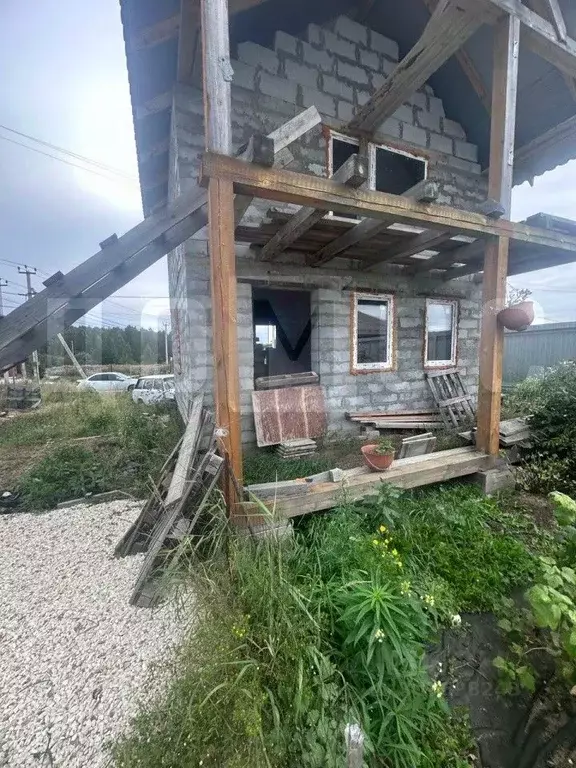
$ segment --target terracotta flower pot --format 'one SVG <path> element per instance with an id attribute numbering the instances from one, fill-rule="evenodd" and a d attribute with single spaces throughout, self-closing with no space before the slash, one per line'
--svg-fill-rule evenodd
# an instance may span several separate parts
<path id="1" fill-rule="evenodd" d="M 393 451 L 387 454 L 379 454 L 375 452 L 377 448 L 376 444 L 361 446 L 361 449 L 365 462 L 372 471 L 379 472 L 383 472 L 390 468 L 394 460 L 394 453 Z"/>
<path id="2" fill-rule="evenodd" d="M 514 331 L 522 331 L 527 329 L 534 321 L 534 306 L 532 301 L 524 301 L 520 303 L 506 308 L 498 312 L 498 320 L 506 329 Z"/>

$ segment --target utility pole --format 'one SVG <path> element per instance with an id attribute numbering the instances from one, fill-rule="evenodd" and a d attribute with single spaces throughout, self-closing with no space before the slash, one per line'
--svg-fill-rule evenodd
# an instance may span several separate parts
<path id="1" fill-rule="evenodd" d="M 23 268 L 18 265 L 18 273 L 26 275 L 27 290 L 27 294 L 19 294 L 26 296 L 29 300 L 35 295 L 36 291 L 33 289 L 31 281 L 31 276 L 37 274 L 37 269 L 24 264 Z M 33 350 L 32 357 L 34 369 L 34 376 L 37 382 L 40 382 L 39 363 L 38 354 L 37 350 Z"/>
<path id="2" fill-rule="evenodd" d="M 0 321 L 4 317 L 3 300 L 2 292 L 2 288 L 8 286 L 8 281 L 0 277 Z M 8 385 L 9 381 L 9 375 L 7 370 L 3 376 L 5 384 Z"/>
<path id="3" fill-rule="evenodd" d="M 168 337 L 168 331 L 169 323 L 166 319 L 163 324 L 164 324 L 164 331 L 165 339 L 164 337 L 165 345 L 165 361 L 167 366 L 169 366 L 169 360 Z"/>

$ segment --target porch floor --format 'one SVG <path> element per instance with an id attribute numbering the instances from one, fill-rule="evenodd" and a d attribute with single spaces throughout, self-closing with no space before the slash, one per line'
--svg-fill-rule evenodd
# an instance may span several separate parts
<path id="1" fill-rule="evenodd" d="M 422 456 L 396 460 L 388 471 L 381 473 L 371 472 L 368 468 L 360 467 L 346 472 L 343 482 L 302 483 L 302 492 L 285 498 L 279 498 L 273 503 L 269 503 L 270 509 L 278 518 L 290 518 L 334 508 L 344 499 L 354 501 L 377 492 L 381 481 L 403 489 L 414 488 L 466 476 L 492 467 L 494 458 L 471 447 L 463 447 L 433 453 Z M 241 513 L 250 524 L 259 522 L 255 518 L 260 517 L 260 507 L 255 503 L 245 503 L 241 505 Z"/>

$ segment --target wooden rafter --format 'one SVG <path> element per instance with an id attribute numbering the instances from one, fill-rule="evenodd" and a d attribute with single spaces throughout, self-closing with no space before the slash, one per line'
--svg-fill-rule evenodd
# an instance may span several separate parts
<path id="1" fill-rule="evenodd" d="M 421 37 L 412 49 L 397 66 L 381 87 L 358 112 L 348 125 L 349 131 L 371 135 L 384 120 L 389 117 L 417 90 L 421 87 L 438 68 L 444 64 L 483 23 L 491 20 L 489 10 L 477 0 L 439 0 Z"/>
<path id="2" fill-rule="evenodd" d="M 276 258 L 286 249 L 320 220 L 325 214 L 324 210 L 313 207 L 302 207 L 271 239 L 261 250 L 260 257 L 261 261 L 270 261 Z M 332 179 L 353 189 L 358 188 L 368 180 L 368 162 L 366 157 L 354 154 L 333 174 Z"/>
<path id="3" fill-rule="evenodd" d="M 393 216 L 377 221 L 366 219 L 360 221 L 355 227 L 334 240 L 315 253 L 308 255 L 306 260 L 307 266 L 319 267 L 358 244 L 371 239 L 385 231 L 394 221 Z M 432 202 L 436 200 L 439 194 L 439 187 L 437 183 L 423 180 L 402 195 L 420 202 Z"/>
<path id="4" fill-rule="evenodd" d="M 562 12 L 557 0 L 528 0 L 528 5 L 542 17 L 552 22 L 559 40 L 565 43 L 568 36 L 566 26 Z M 576 82 L 575 78 L 563 72 L 563 77 L 568 88 L 574 100 L 576 100 Z"/>
<path id="5" fill-rule="evenodd" d="M 395 245 L 388 247 L 382 254 L 375 264 L 370 264 L 366 266 L 372 266 L 383 263 L 401 259 L 407 258 L 426 250 L 431 250 L 447 241 L 454 235 L 454 231 L 430 230 L 425 231 L 409 239 L 402 241 Z"/>
<path id="6" fill-rule="evenodd" d="M 576 78 L 576 40 L 568 36 L 565 41 L 560 40 L 552 23 L 530 9 L 519 0 L 481 0 L 494 8 L 516 17 L 522 24 L 522 38 L 533 51 L 552 64 L 571 76 Z"/>
<path id="7" fill-rule="evenodd" d="M 490 113 L 491 103 L 491 99 L 490 94 L 483 81 L 471 58 L 463 48 L 455 53 L 455 57 L 487 112 Z M 422 0 L 431 14 L 437 6 L 438 0 Z"/>
<path id="8" fill-rule="evenodd" d="M 150 26 L 144 27 L 134 32 L 129 42 L 130 50 L 142 50 L 168 41 L 177 37 L 181 27 L 182 16 L 180 12 L 163 19 Z M 229 0 L 229 14 L 233 15 L 250 9 L 263 3 L 268 0 Z M 190 13 L 186 20 L 191 22 L 198 29 L 200 24 L 200 0 L 191 0 L 189 7 Z"/>
<path id="9" fill-rule="evenodd" d="M 347 215 L 355 215 L 382 220 L 392 216 L 395 222 L 409 224 L 426 228 L 434 228 L 475 237 L 497 236 L 523 242 L 530 242 L 543 247 L 576 252 L 576 237 L 503 219 L 493 220 L 480 214 L 436 204 L 420 204 L 406 197 L 363 189 L 352 190 L 327 178 L 274 168 L 263 168 L 229 157 L 209 153 L 204 155 L 201 174 L 206 179 L 213 177 L 222 178 L 233 182 L 237 193 L 246 194 L 265 199 L 302 205 L 313 205 Z"/>

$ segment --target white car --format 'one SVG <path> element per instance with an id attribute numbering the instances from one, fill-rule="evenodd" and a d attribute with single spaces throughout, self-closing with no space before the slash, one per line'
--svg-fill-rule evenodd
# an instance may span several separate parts
<path id="1" fill-rule="evenodd" d="M 91 389 L 100 392 L 114 392 L 127 391 L 133 388 L 136 384 L 138 379 L 130 377 L 120 372 L 102 372 L 90 376 L 84 379 L 78 381 L 78 389 Z"/>
<path id="2" fill-rule="evenodd" d="M 167 375 L 147 376 L 139 378 L 136 384 L 132 391 L 132 397 L 135 403 L 150 405 L 175 400 L 175 384 L 174 375 L 168 373 Z"/>

